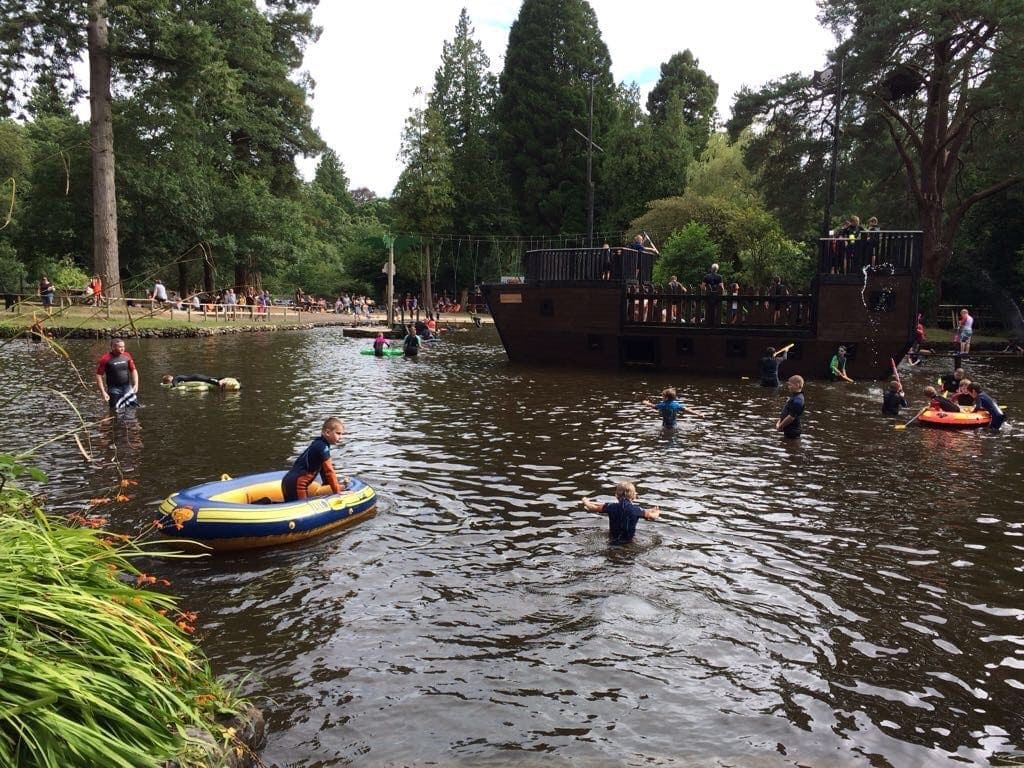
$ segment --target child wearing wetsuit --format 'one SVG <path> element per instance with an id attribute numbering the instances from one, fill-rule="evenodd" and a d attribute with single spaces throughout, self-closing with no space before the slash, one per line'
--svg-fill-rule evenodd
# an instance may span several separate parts
<path id="1" fill-rule="evenodd" d="M 883 395 L 882 411 L 883 415 L 889 416 L 898 417 L 900 412 L 900 407 L 908 407 L 908 403 L 898 380 L 893 379 L 889 384 L 888 391 Z"/>
<path id="2" fill-rule="evenodd" d="M 782 431 L 785 438 L 792 439 L 800 437 L 801 433 L 800 419 L 804 410 L 805 404 L 802 388 L 805 380 L 799 375 L 793 375 L 787 381 L 787 385 L 791 393 L 791 397 L 787 401 L 775 426 L 776 431 Z"/>
<path id="3" fill-rule="evenodd" d="M 379 332 L 373 343 L 374 356 L 379 357 L 384 357 L 384 347 L 390 347 L 389 343 L 384 336 L 383 331 Z"/>
<path id="4" fill-rule="evenodd" d="M 975 411 L 985 410 L 991 415 L 990 429 L 998 432 L 1006 417 L 997 404 L 987 392 L 985 392 L 979 384 L 973 382 L 969 385 L 969 389 L 975 398 Z"/>
<path id="5" fill-rule="evenodd" d="M 660 509 L 656 506 L 645 510 L 635 503 L 636 489 L 632 482 L 625 481 L 617 484 L 615 490 L 616 501 L 604 503 L 583 496 L 582 502 L 586 511 L 607 514 L 609 523 L 609 544 L 626 544 L 634 538 L 638 519 L 657 520 L 660 515 Z"/>
<path id="6" fill-rule="evenodd" d="M 761 370 L 761 386 L 768 387 L 780 387 L 779 368 L 782 362 L 787 358 L 788 352 L 782 352 L 781 355 L 777 352 L 774 347 L 768 346 L 765 351 L 765 356 L 760 360 Z"/>
<path id="7" fill-rule="evenodd" d="M 645 405 L 649 405 L 657 409 L 661 414 L 663 421 L 663 426 L 667 428 L 675 428 L 677 421 L 677 416 L 680 412 L 689 413 L 700 418 L 704 418 L 702 414 L 687 408 L 677 398 L 677 393 L 675 388 L 666 388 L 662 393 L 662 400 L 656 403 L 649 400 L 643 401 Z"/>
<path id="8" fill-rule="evenodd" d="M 338 494 L 347 488 L 347 480 L 338 481 L 330 454 L 330 448 L 339 442 L 344 433 L 343 421 L 335 417 L 330 417 L 324 422 L 321 433 L 299 457 L 282 480 L 283 499 L 287 502 L 307 498 L 309 484 L 319 475 L 325 485 L 329 485 L 333 493 Z"/>

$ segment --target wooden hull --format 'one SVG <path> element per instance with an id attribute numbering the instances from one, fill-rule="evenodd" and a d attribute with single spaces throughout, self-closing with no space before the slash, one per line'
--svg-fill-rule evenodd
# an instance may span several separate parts
<path id="1" fill-rule="evenodd" d="M 694 374 L 756 376 L 767 346 L 778 348 L 794 343 L 782 373 L 798 373 L 813 380 L 827 377 L 830 360 L 841 344 L 849 350 L 847 372 L 852 378 L 879 379 L 891 374 L 891 359 L 899 361 L 910 347 L 917 309 L 917 281 L 914 275 L 821 275 L 811 295 L 787 298 L 784 305 L 768 297 L 742 297 L 742 306 L 734 314 L 728 297 L 691 296 L 679 301 L 678 313 L 685 322 L 672 322 L 672 298 L 659 294 L 639 298 L 616 282 L 542 282 L 484 286 L 484 291 L 496 328 L 510 360 L 520 363 L 676 371 Z"/>

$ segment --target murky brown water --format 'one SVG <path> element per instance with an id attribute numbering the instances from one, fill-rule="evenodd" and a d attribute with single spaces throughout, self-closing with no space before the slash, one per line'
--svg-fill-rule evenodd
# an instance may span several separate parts
<path id="1" fill-rule="evenodd" d="M 143 372 L 142 408 L 135 417 L 92 429 L 93 464 L 86 464 L 66 437 L 39 449 L 53 510 L 80 510 L 123 477 L 138 481 L 132 502 L 109 505 L 115 530 L 135 531 L 155 517 L 157 503 L 171 491 L 219 476 L 287 467 L 329 414 L 342 414 L 349 430 L 334 463 L 376 487 L 380 514 L 355 528 L 293 547 L 197 561 L 153 564 L 199 616 L 201 642 L 219 672 L 246 677 L 243 689 L 269 708 L 271 734 L 263 761 L 276 766 L 525 765 L 921 766 L 989 763 L 1024 743 L 1024 510 L 1020 428 L 1013 418 L 1024 410 L 1019 361 L 973 362 L 967 367 L 1009 410 L 1002 435 L 896 429 L 879 414 L 881 384 L 809 384 L 805 438 L 785 444 L 770 430 L 784 397 L 751 381 L 708 379 L 689 382 L 627 373 L 512 368 L 488 330 L 460 333 L 413 362 L 360 356 L 361 342 L 326 330 L 128 343 Z M 25 450 L 74 427 L 74 413 L 46 387 L 66 390 L 90 420 L 105 414 L 91 381 L 91 368 L 106 343 L 71 342 L 68 349 L 85 376 L 84 389 L 60 360 L 37 345 L 17 341 L 4 344 L 4 452 Z M 607 492 L 621 477 L 636 479 L 643 503 L 662 505 L 663 522 L 641 522 L 637 542 L 623 549 L 606 546 L 604 518 L 581 511 L 579 496 Z M 635 403 L 671 383 L 684 387 L 684 402 L 709 414 L 666 435 L 653 411 Z M 156 386 L 164 371 L 236 375 L 244 385 L 239 393 L 179 393 Z M 919 392 L 949 361 L 933 360 L 905 375 L 908 391 Z"/>

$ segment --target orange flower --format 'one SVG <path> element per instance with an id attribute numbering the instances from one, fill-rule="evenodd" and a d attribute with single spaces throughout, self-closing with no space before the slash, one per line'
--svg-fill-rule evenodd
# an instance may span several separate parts
<path id="1" fill-rule="evenodd" d="M 89 504 L 94 505 L 98 505 L 108 503 L 112 500 L 108 497 L 103 497 L 101 498 L 97 498 L 89 499 Z"/>
<path id="2" fill-rule="evenodd" d="M 122 488 L 130 486 L 134 486 L 138 484 L 138 481 L 125 478 L 120 479 L 120 485 Z"/>
<path id="3" fill-rule="evenodd" d="M 124 502 L 129 501 L 132 497 L 122 493 L 118 493 L 115 497 L 116 502 Z"/>

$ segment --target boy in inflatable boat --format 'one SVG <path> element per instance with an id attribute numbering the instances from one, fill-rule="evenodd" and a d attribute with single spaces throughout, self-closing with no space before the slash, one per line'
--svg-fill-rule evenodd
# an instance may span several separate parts
<path id="1" fill-rule="evenodd" d="M 330 448 L 341 440 L 344 433 L 344 425 L 341 419 L 331 416 L 323 424 L 321 433 L 299 457 L 282 480 L 283 500 L 287 502 L 308 498 L 308 487 L 319 474 L 324 485 L 329 485 L 333 494 L 339 494 L 348 488 L 348 478 L 344 478 L 339 482 L 331 459 Z"/>

